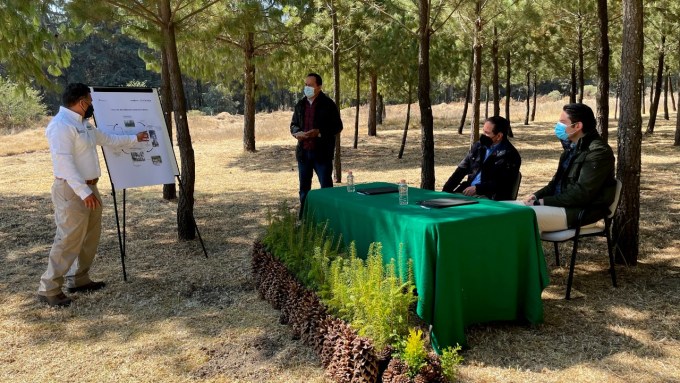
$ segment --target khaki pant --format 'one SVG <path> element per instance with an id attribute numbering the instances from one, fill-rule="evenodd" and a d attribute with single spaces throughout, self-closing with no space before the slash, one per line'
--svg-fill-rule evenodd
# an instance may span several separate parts
<path id="1" fill-rule="evenodd" d="M 552 206 L 545 206 L 541 205 L 539 206 L 530 206 L 535 212 L 540 232 L 548 232 L 565 230 L 568 229 L 566 212 L 564 208 Z M 501 201 L 503 202 L 521 205 L 524 205 L 524 201 Z"/>
<path id="2" fill-rule="evenodd" d="M 65 280 L 67 287 L 75 287 L 87 284 L 91 281 L 88 274 L 96 253 L 100 238 L 101 228 L 102 207 L 100 206 L 95 209 L 88 209 L 81 198 L 75 194 L 66 181 L 55 179 L 52 188 L 52 199 L 55 211 L 56 235 L 49 256 L 47 271 L 41 276 L 38 294 L 46 296 L 53 296 L 60 293 Z M 96 185 L 89 185 L 97 199 L 102 200 Z"/>

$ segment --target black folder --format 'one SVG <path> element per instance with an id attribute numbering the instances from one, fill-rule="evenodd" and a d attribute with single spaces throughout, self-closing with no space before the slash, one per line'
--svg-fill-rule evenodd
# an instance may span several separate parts
<path id="1" fill-rule="evenodd" d="M 397 193 L 399 189 L 395 186 L 385 186 L 383 187 L 358 188 L 356 190 L 357 193 L 365 195 L 373 195 L 391 193 Z"/>
<path id="2" fill-rule="evenodd" d="M 443 208 L 457 206 L 475 204 L 479 202 L 475 200 L 462 199 L 452 198 L 438 198 L 436 199 L 425 200 L 417 202 L 417 204 L 424 208 Z"/>

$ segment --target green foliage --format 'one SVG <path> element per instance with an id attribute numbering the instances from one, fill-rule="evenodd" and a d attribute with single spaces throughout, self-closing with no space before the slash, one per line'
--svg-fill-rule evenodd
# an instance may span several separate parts
<path id="1" fill-rule="evenodd" d="M 32 121 L 36 121 L 42 116 L 46 114 L 46 109 L 39 94 L 36 90 L 28 88 L 23 90 L 16 84 L 0 77 L 0 131 L 5 131 L 12 132 L 27 127 Z"/>
<path id="2" fill-rule="evenodd" d="M 141 87 L 139 88 L 147 87 L 147 80 L 130 80 L 124 85 L 127 87 Z"/>
<path id="3" fill-rule="evenodd" d="M 553 101 L 560 101 L 563 97 L 563 95 L 558 90 L 554 90 L 549 93 L 549 94 L 545 96 L 548 100 Z"/>
<path id="4" fill-rule="evenodd" d="M 455 348 L 453 347 L 447 347 L 442 350 L 442 355 L 440 356 L 441 364 L 444 376 L 451 382 L 455 381 L 456 376 L 458 371 L 458 367 L 464 359 L 459 353 L 461 346 L 457 344 Z"/>
<path id="5" fill-rule="evenodd" d="M 382 247 L 380 243 L 375 243 L 370 246 L 367 259 L 363 260 L 357 257 L 355 243 L 350 243 L 347 254 L 339 252 L 340 239 L 335 242 L 325 223 L 319 225 L 297 224 L 297 214 L 285 204 L 281 204 L 276 212 L 268 211 L 268 227 L 262 242 L 303 284 L 314 291 L 334 314 L 350 323 L 360 335 L 371 338 L 378 350 L 388 344 L 395 344 L 408 333 L 409 309 L 418 299 L 413 293 L 414 288 L 412 264 L 403 261 L 403 255 L 400 251 L 397 263 L 394 258 L 387 264 L 383 263 Z"/>
<path id="6" fill-rule="evenodd" d="M 350 256 L 346 259 L 338 259 L 331 264 L 328 281 L 331 299 L 325 302 L 335 313 L 352 324 L 358 331 L 359 335 L 366 336 L 373 340 L 378 349 L 388 344 L 393 344 L 406 334 L 408 328 L 409 308 L 417 299 L 413 294 L 413 278 L 403 281 L 398 275 L 405 275 L 400 266 L 399 270 L 393 257 L 388 265 L 383 264 L 382 247 L 380 243 L 374 243 L 370 246 L 366 260 L 358 259 L 353 242 L 350 248 Z M 409 270 L 408 276 L 413 275 Z"/>
<path id="7" fill-rule="evenodd" d="M 584 85 L 584 91 L 583 91 L 585 99 L 586 98 L 594 98 L 596 95 L 597 91 L 597 87 L 594 85 Z"/>
<path id="8" fill-rule="evenodd" d="M 187 112 L 187 116 L 205 116 L 206 114 L 206 113 L 200 110 L 190 110 L 188 111 Z"/>
<path id="9" fill-rule="evenodd" d="M 425 342 L 422 331 L 419 329 L 410 329 L 408 337 L 402 342 L 399 352 L 400 358 L 406 362 L 408 366 L 408 375 L 412 378 L 416 376 L 422 367 L 426 365 L 427 352 Z"/>

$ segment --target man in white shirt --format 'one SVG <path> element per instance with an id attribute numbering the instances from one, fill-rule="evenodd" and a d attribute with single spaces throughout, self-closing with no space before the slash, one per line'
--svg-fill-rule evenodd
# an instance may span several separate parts
<path id="1" fill-rule="evenodd" d="M 89 271 L 99 243 L 102 211 L 101 198 L 96 185 L 101 174 L 96 145 L 120 147 L 128 147 L 142 141 L 148 141 L 148 131 L 140 132 L 135 135 L 109 135 L 97 129 L 87 121 L 93 114 L 92 98 L 88 87 L 82 83 L 68 84 L 62 96 L 63 105 L 47 127 L 46 134 L 50 149 L 55 179 L 51 191 L 55 211 L 56 233 L 49 257 L 47 270 L 41 277 L 38 293 L 39 300 L 51 306 L 68 306 L 72 301 L 61 290 L 65 280 L 68 293 L 96 291 L 104 287 L 106 283 L 92 281 L 89 276 Z"/>

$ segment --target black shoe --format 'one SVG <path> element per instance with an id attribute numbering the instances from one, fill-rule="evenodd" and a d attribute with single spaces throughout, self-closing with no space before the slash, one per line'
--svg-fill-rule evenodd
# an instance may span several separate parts
<path id="1" fill-rule="evenodd" d="M 40 302 L 48 304 L 51 307 L 67 307 L 71 304 L 72 300 L 63 293 L 60 293 L 54 296 L 50 296 L 38 295 L 38 299 Z"/>
<path id="2" fill-rule="evenodd" d="M 106 286 L 106 283 L 102 281 L 98 282 L 97 282 L 92 281 L 87 284 L 81 286 L 75 287 L 68 287 L 67 290 L 69 293 L 86 292 L 91 292 L 102 289 Z"/>

